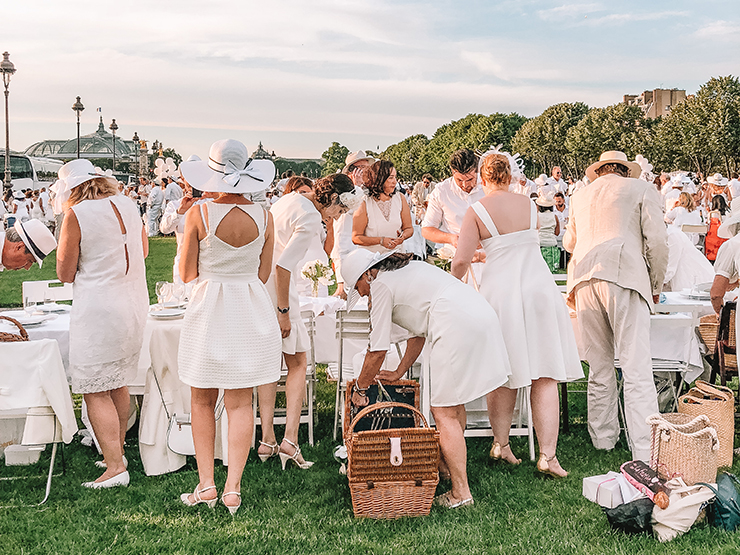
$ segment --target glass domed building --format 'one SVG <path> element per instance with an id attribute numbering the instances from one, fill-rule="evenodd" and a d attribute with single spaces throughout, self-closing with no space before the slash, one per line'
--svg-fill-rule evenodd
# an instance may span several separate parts
<path id="1" fill-rule="evenodd" d="M 95 132 L 80 137 L 80 157 L 88 159 L 112 159 L 114 146 L 113 135 L 106 131 L 101 115 L 98 128 Z M 47 140 L 35 143 L 27 148 L 24 152 L 27 156 L 51 158 L 67 161 L 77 158 L 77 138 L 66 140 Z M 115 142 L 115 158 L 117 162 L 129 162 L 134 161 L 136 144 L 133 140 L 125 140 L 116 135 Z"/>

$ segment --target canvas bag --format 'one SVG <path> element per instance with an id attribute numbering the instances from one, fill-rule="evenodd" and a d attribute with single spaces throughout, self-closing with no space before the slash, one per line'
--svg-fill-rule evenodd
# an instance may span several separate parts
<path id="1" fill-rule="evenodd" d="M 652 528 L 660 542 L 667 542 L 687 532 L 697 519 L 703 506 L 715 496 L 714 492 L 706 486 L 701 485 L 687 486 L 681 478 L 674 478 L 665 485 L 671 490 L 669 498 L 670 502 L 666 509 L 662 509 L 656 505 L 653 510 L 652 517 Z"/>

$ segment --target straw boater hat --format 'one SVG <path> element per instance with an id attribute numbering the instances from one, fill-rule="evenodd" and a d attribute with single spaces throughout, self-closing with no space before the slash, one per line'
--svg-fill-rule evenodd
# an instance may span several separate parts
<path id="1" fill-rule="evenodd" d="M 554 206 L 554 193 L 550 192 L 545 192 L 547 193 L 542 193 L 538 195 L 538 197 L 535 202 L 539 206 L 546 207 L 550 207 Z"/>
<path id="2" fill-rule="evenodd" d="M 250 158 L 245 145 L 239 141 L 231 139 L 224 139 L 211 144 L 208 162 L 196 160 L 183 162 L 180 166 L 180 172 L 186 181 L 202 191 L 240 194 L 257 192 L 267 189 L 271 184 L 275 175 L 275 166 L 271 160 L 255 160 Z"/>
<path id="3" fill-rule="evenodd" d="M 586 170 L 586 176 L 592 181 L 598 178 L 595 172 L 598 169 L 607 164 L 614 163 L 618 163 L 628 168 L 630 178 L 639 178 L 642 171 L 641 167 L 638 163 L 628 161 L 627 157 L 623 152 L 617 151 L 608 151 L 601 154 L 599 161 L 589 166 Z"/>
<path id="4" fill-rule="evenodd" d="M 45 257 L 57 247 L 56 241 L 53 235 L 45 225 L 39 219 L 31 219 L 24 223 L 19 220 L 14 224 L 14 228 L 27 248 L 32 253 L 40 268 Z"/>
<path id="5" fill-rule="evenodd" d="M 345 291 L 347 291 L 347 311 L 351 311 L 361 296 L 355 288 L 356 284 L 359 279 L 369 268 L 398 251 L 391 251 L 383 253 L 374 253 L 361 247 L 353 251 L 342 260 L 341 273 L 344 280 Z"/>
<path id="6" fill-rule="evenodd" d="M 718 186 L 725 187 L 728 183 L 728 179 L 723 177 L 720 173 L 716 173 L 707 178 L 707 182 L 713 185 Z"/>
<path id="7" fill-rule="evenodd" d="M 342 171 L 343 174 L 348 170 L 349 166 L 357 162 L 361 161 L 366 160 L 372 163 L 376 161 L 374 157 L 367 155 L 364 150 L 359 150 L 348 154 L 345 160 L 345 166 Z"/>

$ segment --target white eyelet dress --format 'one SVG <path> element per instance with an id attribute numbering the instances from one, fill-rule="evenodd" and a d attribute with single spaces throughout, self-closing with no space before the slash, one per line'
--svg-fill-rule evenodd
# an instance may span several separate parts
<path id="1" fill-rule="evenodd" d="M 274 382 L 279 379 L 281 363 L 281 335 L 274 308 L 264 284 L 259 280 L 258 273 L 267 219 L 267 212 L 259 205 L 230 205 L 207 202 L 206 237 L 199 243 L 198 282 L 193 290 L 192 298 L 185 314 L 180 338 L 178 360 L 180 380 L 193 387 L 204 388 L 242 389 Z M 255 221 L 260 234 L 252 242 L 240 247 L 233 247 L 214 235 L 221 220 L 234 208 L 240 209 Z M 198 208 L 204 217 L 203 204 Z"/>

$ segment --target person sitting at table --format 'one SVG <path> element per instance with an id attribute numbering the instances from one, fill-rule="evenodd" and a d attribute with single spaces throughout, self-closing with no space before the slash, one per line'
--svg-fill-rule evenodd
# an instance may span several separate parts
<path id="1" fill-rule="evenodd" d="M 498 317 L 493 309 L 478 292 L 433 265 L 411 260 L 412 254 L 387 252 L 373 253 L 364 249 L 358 249 L 347 256 L 343 268 L 348 295 L 347 310 L 351 310 L 361 296 L 367 296 L 370 309 L 370 334 L 368 351 L 351 395 L 351 403 L 360 408 L 370 403 L 365 392 L 375 380 L 396 381 L 411 368 L 428 340 L 430 346 L 429 359 L 430 373 L 431 409 L 440 437 L 442 455 L 452 482 L 451 490 L 435 498 L 435 503 L 451 509 L 474 504 L 466 473 L 466 445 L 464 435 L 466 420 L 465 404 L 491 392 L 508 381 L 511 371 Z M 390 346 L 392 323 L 404 328 L 413 335 L 407 342 L 406 351 L 396 371 L 379 371 Z"/>
<path id="2" fill-rule="evenodd" d="M 542 237 L 537 228 L 539 218 L 546 214 L 550 215 L 549 227 L 554 227 L 557 221 L 552 212 L 538 212 L 536 205 L 521 195 L 508 191 L 512 170 L 508 159 L 503 153 L 489 152 L 481 157 L 480 173 L 486 197 L 471 206 L 464 218 L 457 250 L 451 269 L 452 275 L 462 280 L 478 246 L 482 244 L 486 258 L 479 290 L 495 310 L 501 322 L 512 374 L 506 383 L 488 394 L 487 405 L 494 438 L 489 457 L 516 465 L 520 463 L 509 447 L 509 435 L 518 389 L 531 385 L 532 418 L 538 441 L 540 453 L 536 468 L 539 472 L 559 478 L 568 476 L 556 458 L 559 422 L 559 399 L 557 382 L 580 380 L 583 374 L 568 310 L 553 278 L 548 263 L 541 253 Z M 552 199 L 539 195 L 538 204 L 552 205 Z"/>
<path id="3" fill-rule="evenodd" d="M 12 228 L 5 231 L 0 230 L 0 271 L 9 270 L 29 269 L 34 262 L 38 262 L 40 269 L 45 257 L 58 246 L 50 230 L 39 220 L 29 220 L 25 222 L 17 220 Z"/>
<path id="4" fill-rule="evenodd" d="M 667 229 L 668 263 L 664 279 L 663 291 L 681 291 L 703 283 L 712 282 L 715 273 L 711 263 L 707 259 L 695 246 L 688 235 L 674 226 L 668 225 Z"/>
<path id="5" fill-rule="evenodd" d="M 57 253 L 57 276 L 62 282 L 73 283 L 74 304 L 70 317 L 69 348 L 69 366 L 73 392 L 83 394 L 91 424 L 104 458 L 104 473 L 93 482 L 85 482 L 83 486 L 96 489 L 128 485 L 130 479 L 123 450 L 130 403 L 127 385 L 136 375 L 148 308 L 148 298 L 144 260 L 148 253 L 148 242 L 138 209 L 131 199 L 119 193 L 118 183 L 115 179 L 99 174 L 87 159 L 78 159 L 67 163 L 59 171 L 59 176 L 69 193 Z"/>
<path id="6" fill-rule="evenodd" d="M 215 417 L 214 411 L 220 389 L 224 389 L 224 404 L 228 418 L 228 472 L 221 501 L 233 515 L 241 505 L 241 479 L 252 441 L 253 424 L 252 387 L 278 382 L 280 374 L 281 333 L 265 284 L 270 275 L 273 247 L 273 222 L 271 214 L 261 206 L 245 198 L 244 194 L 267 188 L 274 177 L 275 169 L 271 160 L 250 160 L 245 146 L 237 140 L 220 140 L 211 145 L 208 163 L 200 161 L 184 162 L 181 167 L 184 178 L 202 190 L 219 193 L 218 198 L 188 211 L 186 218 L 179 274 L 186 283 L 199 278 L 186 312 L 180 337 L 178 359 L 180 380 L 191 387 L 191 418 L 199 481 L 193 493 L 181 494 L 181 501 L 188 506 L 204 503 L 213 509 L 218 498 L 214 477 Z"/>
<path id="7" fill-rule="evenodd" d="M 354 214 L 352 239 L 354 244 L 373 252 L 386 252 L 392 250 L 405 253 L 403 242 L 413 236 L 413 226 L 409 206 L 404 195 L 397 192 L 397 181 L 396 170 L 392 162 L 385 160 L 378 160 L 363 172 L 363 182 L 367 189 L 367 197 Z"/>
<path id="8" fill-rule="evenodd" d="M 271 208 L 275 226 L 274 271 L 267 285 L 278 317 L 282 338 L 282 350 L 287 368 L 286 389 L 286 421 L 284 437 L 280 445 L 276 442 L 273 424 L 273 417 L 277 385 L 273 384 L 261 387 L 258 391 L 260 406 L 262 434 L 258 454 L 263 462 L 274 456 L 280 455 L 283 470 L 290 460 L 300 469 L 309 469 L 313 463 L 305 461 L 298 445 L 298 431 L 304 395 L 307 364 L 306 352 L 310 347 L 309 335 L 301 317 L 300 303 L 296 285 L 296 277 L 301 271 L 299 264 L 314 238 L 320 234 L 322 219 L 336 219 L 342 214 L 357 207 L 364 196 L 359 188 L 355 187 L 349 177 L 343 174 L 332 174 L 315 182 L 312 192 L 301 194 L 295 191 L 282 196 Z"/>

